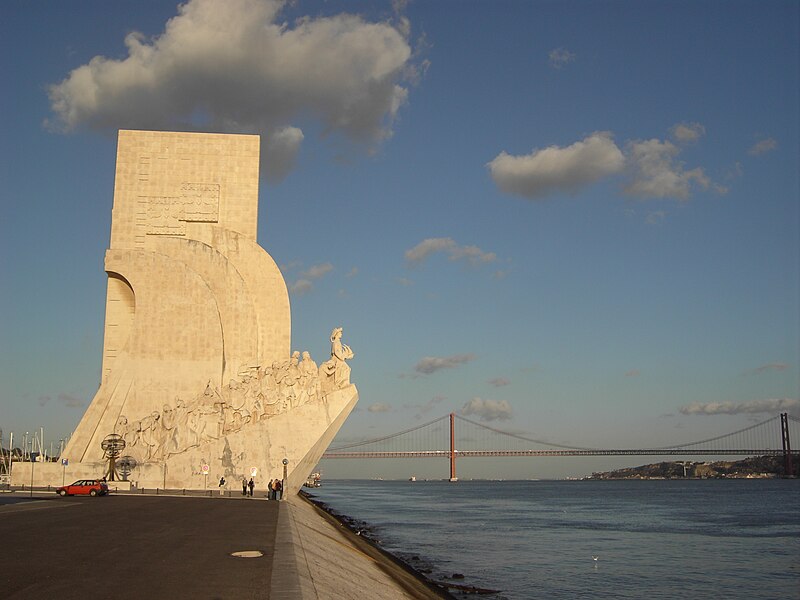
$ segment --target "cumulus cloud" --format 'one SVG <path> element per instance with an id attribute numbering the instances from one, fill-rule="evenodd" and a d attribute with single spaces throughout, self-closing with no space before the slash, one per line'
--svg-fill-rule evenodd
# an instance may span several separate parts
<path id="1" fill-rule="evenodd" d="M 445 238 L 429 238 L 424 240 L 412 248 L 405 252 L 405 257 L 408 263 L 413 266 L 419 264 L 432 254 L 440 252 L 446 253 L 451 261 L 465 260 L 475 266 L 482 264 L 493 262 L 497 259 L 496 253 L 486 252 L 476 246 L 472 245 L 463 246 L 456 243 L 452 238 L 447 237 Z"/>
<path id="2" fill-rule="evenodd" d="M 685 171 L 683 163 L 675 159 L 681 150 L 669 141 L 652 139 L 642 141 L 632 141 L 627 144 L 627 160 L 631 176 L 630 180 L 624 189 L 627 194 L 644 198 L 675 198 L 681 200 L 688 200 L 693 183 L 705 189 L 711 188 L 723 194 L 727 190 L 711 181 L 700 167 Z"/>
<path id="3" fill-rule="evenodd" d="M 313 282 L 307 279 L 299 279 L 288 286 L 289 292 L 295 295 L 303 295 L 309 293 L 313 288 Z"/>
<path id="4" fill-rule="evenodd" d="M 560 69 L 567 64 L 573 62 L 577 55 L 562 47 L 551 50 L 548 55 L 550 66 L 556 69 Z"/>
<path id="5" fill-rule="evenodd" d="M 48 93 L 54 118 L 46 123 L 51 129 L 66 132 L 82 128 L 106 131 L 122 128 L 167 129 L 260 133 L 266 137 L 264 160 L 266 176 L 281 178 L 293 164 L 304 135 L 291 121 L 310 116 L 320 122 L 324 132 L 339 131 L 351 140 L 373 146 L 390 137 L 397 113 L 407 99 L 408 88 L 404 85 L 416 70 L 406 35 L 408 23 L 366 22 L 361 16 L 342 13 L 326 17 L 304 17 L 289 25 L 279 19 L 284 0 L 191 0 L 178 6 L 178 14 L 167 22 L 162 34 L 149 38 L 135 31 L 124 39 L 127 55 L 119 60 L 98 55 L 69 73 L 64 80 L 49 87 Z"/>
<path id="6" fill-rule="evenodd" d="M 264 177 L 271 182 L 280 182 L 294 169 L 296 161 L 304 135 L 300 129 L 288 126 L 277 130 L 267 137 L 264 144 L 263 153 Z"/>
<path id="7" fill-rule="evenodd" d="M 317 279 L 323 276 L 334 269 L 332 263 L 321 263 L 323 264 L 313 265 L 307 270 L 302 273 L 303 276 L 310 279 Z"/>
<path id="8" fill-rule="evenodd" d="M 729 415 L 788 412 L 796 415 L 800 415 L 800 400 L 783 398 L 785 399 L 762 399 L 738 403 L 728 402 L 695 403 L 679 408 L 680 412 L 685 415 L 710 415 L 725 414 Z"/>
<path id="9" fill-rule="evenodd" d="M 391 405 L 387 403 L 374 403 L 369 406 L 367 410 L 372 413 L 381 413 L 390 412 L 392 409 Z"/>
<path id="10" fill-rule="evenodd" d="M 755 156 L 760 155 L 773 150 L 777 148 L 777 141 L 772 138 L 767 138 L 757 142 L 749 149 L 748 154 Z"/>
<path id="11" fill-rule="evenodd" d="M 596 132 L 583 140 L 566 147 L 551 146 L 543 149 L 534 149 L 530 154 L 521 156 L 512 156 L 503 151 L 487 165 L 493 180 L 502 191 L 530 199 L 537 199 L 558 191 L 573 193 L 581 188 L 622 170 L 625 163 L 624 155 L 614 142 L 609 132 Z"/>
<path id="12" fill-rule="evenodd" d="M 672 137 L 677 141 L 683 143 L 695 142 L 700 138 L 705 135 L 705 127 L 699 123 L 693 122 L 689 123 L 684 123 L 676 124 L 671 130 Z"/>
<path id="13" fill-rule="evenodd" d="M 510 384 L 510 381 L 507 379 L 502 377 L 499 377 L 489 380 L 489 384 L 495 387 L 501 387 L 506 386 Z"/>
<path id="14" fill-rule="evenodd" d="M 308 269 L 300 273 L 300 277 L 295 281 L 288 285 L 289 292 L 296 295 L 303 295 L 312 291 L 314 287 L 314 281 L 322 277 L 334 269 L 332 263 L 321 263 L 323 264 L 313 265 Z M 298 263 L 291 263 L 289 269 Z"/>
<path id="15" fill-rule="evenodd" d="M 479 398 L 475 397 L 464 405 L 461 411 L 463 415 L 469 416 L 472 415 L 476 416 L 483 421 L 506 420 L 510 419 L 513 415 L 510 404 L 504 400 L 499 401 Z"/>
<path id="16" fill-rule="evenodd" d="M 424 357 L 414 367 L 415 372 L 420 374 L 429 375 L 441 370 L 454 368 L 460 365 L 474 360 L 475 354 L 458 354 L 445 357 Z"/>

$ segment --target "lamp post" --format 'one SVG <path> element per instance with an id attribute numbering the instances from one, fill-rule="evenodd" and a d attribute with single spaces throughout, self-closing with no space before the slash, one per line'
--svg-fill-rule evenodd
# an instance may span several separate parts
<path id="1" fill-rule="evenodd" d="M 34 474 L 34 470 L 35 462 L 31 461 L 31 467 L 30 465 L 31 472 L 30 493 L 30 497 L 34 496 L 33 495 Z M 33 438 L 31 441 L 31 451 L 30 455 L 32 459 L 33 445 Z"/>
<path id="2" fill-rule="evenodd" d="M 285 488 L 287 476 L 287 471 L 288 459 L 284 458 L 282 461 L 283 467 L 283 480 L 281 483 L 281 499 L 282 501 L 285 497 L 286 488 Z"/>

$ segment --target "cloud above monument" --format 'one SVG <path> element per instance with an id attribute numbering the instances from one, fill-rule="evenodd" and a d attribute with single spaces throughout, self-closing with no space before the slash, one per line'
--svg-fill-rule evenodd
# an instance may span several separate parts
<path id="1" fill-rule="evenodd" d="M 737 403 L 731 402 L 693 403 L 679 408 L 680 413 L 686 415 L 715 415 L 724 414 L 728 415 L 749 414 L 772 414 L 785 411 L 795 415 L 800 415 L 800 399 L 780 398 L 778 399 L 761 399 Z"/>
<path id="2" fill-rule="evenodd" d="M 503 192 L 533 200 L 540 200 L 558 193 L 576 194 L 581 189 L 615 175 L 625 174 L 625 181 L 622 188 L 624 194 L 642 199 L 672 198 L 682 201 L 687 200 L 695 189 L 700 188 L 722 194 L 727 193 L 727 188 L 712 181 L 701 166 L 687 170 L 679 157 L 684 145 L 694 143 L 705 135 L 705 127 L 699 123 L 678 123 L 669 130 L 676 143 L 655 138 L 644 140 L 628 140 L 621 149 L 614 141 L 612 132 L 596 132 L 579 141 L 565 147 L 553 146 L 534 150 L 526 155 L 512 155 L 503 151 L 486 165 L 495 184 Z"/>
<path id="3" fill-rule="evenodd" d="M 512 418 L 513 412 L 509 402 L 505 400 L 500 401 L 475 397 L 466 403 L 462 408 L 461 413 L 466 416 L 477 416 L 480 420 L 489 422 L 497 420 L 508 420 Z"/>
<path id="4" fill-rule="evenodd" d="M 495 184 L 504 192 L 532 199 L 542 198 L 553 192 L 562 191 L 573 193 L 581 188 L 622 170 L 625 162 L 623 154 L 614 142 L 609 132 L 597 132 L 582 140 L 565 147 L 552 146 L 541 149 L 534 149 L 529 155 L 513 156 L 504 151 L 487 164 Z"/>
<path id="5" fill-rule="evenodd" d="M 415 365 L 414 370 L 416 374 L 427 375 L 432 374 L 438 371 L 455 368 L 460 365 L 471 361 L 475 359 L 475 355 L 470 353 L 460 354 L 444 357 L 424 357 Z"/>
<path id="6" fill-rule="evenodd" d="M 288 284 L 289 292 L 298 296 L 306 294 L 312 291 L 314 287 L 314 281 L 323 277 L 334 269 L 331 263 L 327 262 L 322 264 L 313 265 L 300 273 L 298 279 Z"/>
<path id="7" fill-rule="evenodd" d="M 492 252 L 487 252 L 474 245 L 461 245 L 451 238 L 447 237 L 440 238 L 428 238 L 424 240 L 405 252 L 406 261 L 411 266 L 417 266 L 431 255 L 437 253 L 446 253 L 451 261 L 464 260 L 474 266 L 493 262 L 497 260 L 496 254 Z"/>
<path id="8" fill-rule="evenodd" d="M 291 24 L 280 21 L 285 2 L 277 0 L 233 0 L 223 3 L 210 0 L 192 0 L 178 7 L 178 14 L 166 23 L 163 33 L 152 38 L 135 31 L 125 37 L 127 56 L 121 59 L 98 56 L 71 71 L 62 82 L 49 86 L 48 93 L 55 118 L 45 124 L 54 130 L 66 132 L 83 129 L 106 131 L 120 128 L 169 129 L 259 133 L 265 137 L 265 177 L 277 181 L 291 170 L 305 134 L 293 122 L 313 118 L 325 133 L 340 132 L 348 139 L 372 148 L 392 135 L 393 123 L 409 92 L 405 83 L 415 78 L 411 47 L 407 39 L 407 21 L 367 22 L 361 16 L 343 13 L 325 17 L 304 17 Z"/>

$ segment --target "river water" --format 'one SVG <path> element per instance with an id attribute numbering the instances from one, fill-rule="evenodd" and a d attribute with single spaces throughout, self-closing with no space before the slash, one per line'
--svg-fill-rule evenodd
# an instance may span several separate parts
<path id="1" fill-rule="evenodd" d="M 312 494 L 339 513 L 363 522 L 364 533 L 380 541 L 380 546 L 419 568 L 429 570 L 432 579 L 501 590 L 490 599 L 575 599 L 579 598 L 662 599 L 800 599 L 800 480 L 509 481 L 414 481 L 325 480 Z M 463 574 L 466 578 L 453 580 L 452 574 Z"/>

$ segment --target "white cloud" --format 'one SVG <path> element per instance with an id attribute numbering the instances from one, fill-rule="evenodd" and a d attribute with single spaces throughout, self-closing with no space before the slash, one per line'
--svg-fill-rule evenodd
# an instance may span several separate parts
<path id="1" fill-rule="evenodd" d="M 436 372 L 440 370 L 453 368 L 457 366 L 474 360 L 475 356 L 472 354 L 459 354 L 446 357 L 425 357 L 420 360 L 414 368 L 417 373 L 428 375 Z"/>
<path id="2" fill-rule="evenodd" d="M 280 182 L 294 169 L 297 155 L 304 137 L 303 132 L 297 128 L 288 126 L 277 130 L 267 137 L 262 151 L 263 155 L 264 175 L 267 181 L 274 182 Z"/>
<path id="3" fill-rule="evenodd" d="M 299 296 L 310 293 L 314 287 L 314 281 L 322 277 L 334 269 L 332 263 L 322 263 L 313 266 L 302 272 L 297 280 L 288 285 L 288 291 L 293 294 Z M 299 265 L 299 261 L 292 261 L 289 265 L 282 269 L 284 272 Z"/>
<path id="4" fill-rule="evenodd" d="M 551 50 L 548 54 L 549 62 L 552 68 L 559 69 L 575 60 L 576 56 L 577 55 L 562 47 Z"/>
<path id="5" fill-rule="evenodd" d="M 701 137 L 705 135 L 705 127 L 699 123 L 693 122 L 688 123 L 681 123 L 674 126 L 671 130 L 672 137 L 677 141 L 683 143 L 695 142 Z"/>
<path id="6" fill-rule="evenodd" d="M 405 258 L 412 265 L 419 264 L 432 254 L 439 252 L 444 252 L 448 254 L 450 260 L 455 261 L 464 259 L 474 266 L 487 263 L 494 262 L 497 258 L 496 254 L 491 252 L 486 252 L 475 246 L 462 246 L 456 243 L 453 239 L 449 238 L 429 238 L 424 240 L 412 248 L 405 252 Z"/>
<path id="7" fill-rule="evenodd" d="M 479 417 L 482 421 L 506 420 L 510 419 L 513 415 L 510 404 L 504 400 L 499 401 L 479 398 L 475 397 L 464 405 L 461 411 L 463 415 L 474 415 Z"/>
<path id="8" fill-rule="evenodd" d="M 501 377 L 496 377 L 498 378 L 491 379 L 488 383 L 496 387 L 501 387 L 506 386 L 510 384 L 510 382 L 508 379 Z"/>
<path id="9" fill-rule="evenodd" d="M 392 409 L 391 405 L 387 403 L 373 403 L 368 407 L 367 411 L 374 413 L 379 413 L 390 412 Z"/>
<path id="10" fill-rule="evenodd" d="M 54 120 L 46 124 L 55 130 L 138 128 L 260 133 L 266 136 L 265 166 L 274 158 L 277 164 L 264 170 L 268 176 L 280 178 L 291 167 L 303 136 L 291 121 L 310 116 L 320 121 L 325 132 L 340 131 L 350 139 L 373 146 L 390 137 L 398 110 L 407 100 L 408 88 L 403 86 L 405 74 L 416 71 L 411 62 L 411 49 L 403 32 L 389 22 L 366 22 L 362 17 L 343 13 L 328 17 L 304 17 L 289 25 L 279 19 L 283 0 L 191 0 L 178 6 L 178 14 L 167 22 L 163 33 L 150 39 L 135 31 L 125 38 L 127 56 L 121 60 L 98 56 L 70 72 L 64 80 L 48 89 Z"/>
<path id="11" fill-rule="evenodd" d="M 313 288 L 313 284 L 310 280 L 306 279 L 299 279 L 293 283 L 288 286 L 290 293 L 300 296 L 309 293 Z"/>
<path id="12" fill-rule="evenodd" d="M 669 141 L 649 140 L 628 142 L 626 147 L 628 164 L 631 174 L 631 179 L 624 189 L 627 194 L 647 198 L 674 198 L 686 201 L 690 195 L 692 184 L 698 185 L 705 189 L 712 188 L 721 193 L 726 193 L 726 189 L 712 182 L 700 167 L 685 171 L 683 164 L 675 159 L 681 150 Z"/>
<path id="13" fill-rule="evenodd" d="M 760 155 L 773 150 L 777 148 L 777 141 L 772 138 L 767 138 L 759 141 L 750 148 L 748 152 L 751 155 L 755 156 Z"/>
<path id="14" fill-rule="evenodd" d="M 492 178 L 497 186 L 504 192 L 521 196 L 531 199 L 541 198 L 552 193 L 562 191 L 573 193 L 578 189 L 622 170 L 626 161 L 623 154 L 614 142 L 609 132 L 597 132 L 583 140 L 566 147 L 551 146 L 547 148 L 535 150 L 530 154 L 522 156 L 514 156 L 502 152 L 488 164 Z"/>
<path id="15" fill-rule="evenodd" d="M 305 277 L 311 279 L 317 279 L 323 276 L 334 269 L 332 263 L 321 263 L 323 264 L 314 265 L 301 274 Z"/>
<path id="16" fill-rule="evenodd" d="M 708 415 L 725 414 L 729 415 L 767 413 L 789 412 L 793 414 L 800 414 L 800 400 L 783 398 L 785 399 L 762 399 L 738 403 L 728 402 L 695 403 L 679 408 L 680 412 L 685 415 Z"/>

